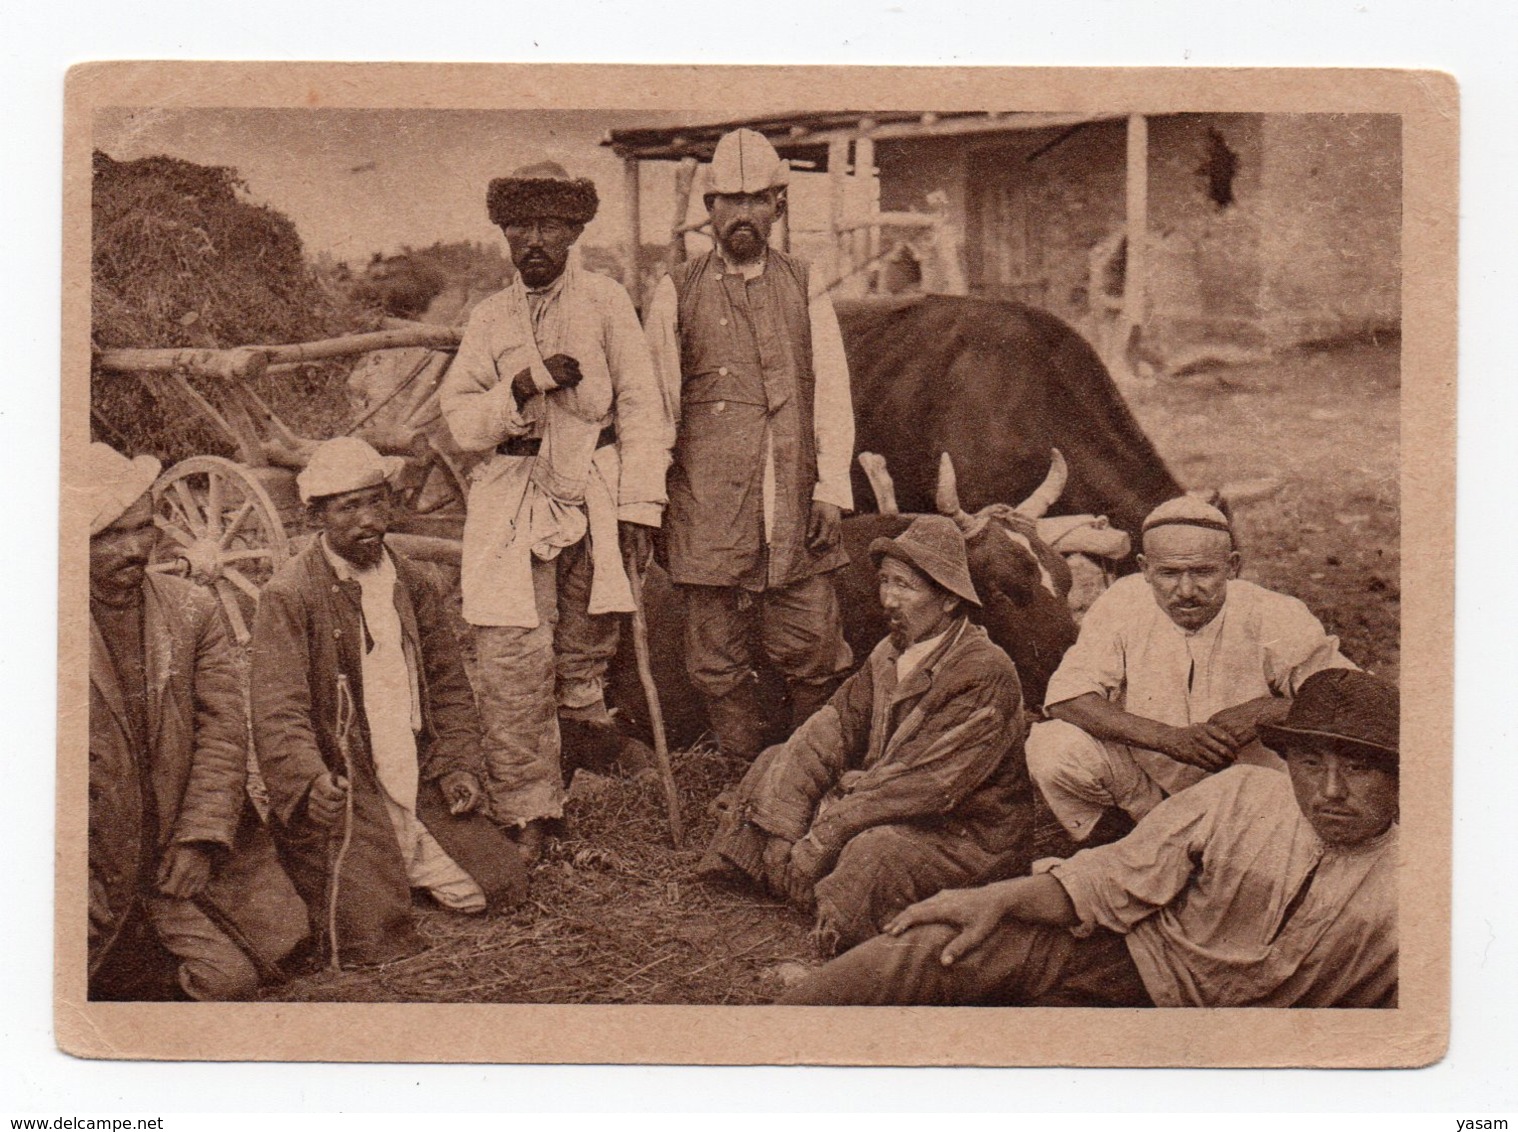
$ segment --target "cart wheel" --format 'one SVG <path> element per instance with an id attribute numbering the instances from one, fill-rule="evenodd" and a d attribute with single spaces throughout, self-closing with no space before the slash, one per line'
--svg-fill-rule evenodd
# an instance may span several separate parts
<path id="1" fill-rule="evenodd" d="M 277 509 L 264 487 L 244 466 L 217 456 L 195 456 L 182 461 L 163 473 L 154 485 L 155 522 L 161 533 L 152 568 L 179 573 L 216 591 L 238 644 L 246 644 L 251 636 L 250 626 L 260 591 L 290 554 L 289 543 Z"/>

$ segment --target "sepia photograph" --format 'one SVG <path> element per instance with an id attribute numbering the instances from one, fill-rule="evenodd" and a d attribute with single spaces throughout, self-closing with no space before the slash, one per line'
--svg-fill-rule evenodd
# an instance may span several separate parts
<path id="1" fill-rule="evenodd" d="M 91 1024 L 59 1038 L 85 1056 L 187 1056 L 175 1029 L 208 1030 L 198 1056 L 974 1064 L 1426 1064 L 1448 1035 L 1449 673 L 1452 466 L 1452 236 L 1410 218 L 1453 203 L 1453 89 L 1409 74 L 1254 72 L 1252 86 L 1090 71 L 1077 99 L 1020 72 L 882 74 L 842 69 L 655 72 L 686 97 L 653 97 L 653 68 L 496 68 L 458 76 L 457 99 L 404 100 L 435 68 L 303 68 L 294 65 L 98 64 L 71 73 L 66 222 L 63 655 L 60 729 L 58 995 Z M 484 1048 L 420 1044 L 463 1017 L 413 1006 L 496 1006 Z M 552 1007 L 557 1033 L 514 1033 L 526 1007 Z M 1144 1032 L 1194 1035 L 1184 1050 L 1113 1041 Z M 282 1041 L 255 1047 L 247 1035 L 293 1017 Z M 1404 562 L 1404 529 L 1430 554 Z"/>

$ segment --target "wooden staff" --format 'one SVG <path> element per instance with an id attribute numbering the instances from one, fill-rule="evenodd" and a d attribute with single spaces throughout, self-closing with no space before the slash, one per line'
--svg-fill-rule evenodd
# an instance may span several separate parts
<path id="1" fill-rule="evenodd" d="M 353 790 L 354 782 L 349 742 L 355 709 L 347 675 L 340 673 L 337 677 L 338 744 L 347 784 L 344 807 L 344 821 L 342 835 L 332 862 L 328 890 L 329 969 L 334 972 L 341 972 L 338 942 L 337 919 L 341 870 L 351 842 L 354 810 Z"/>
<path id="2" fill-rule="evenodd" d="M 679 848 L 683 841 L 683 824 L 678 793 L 670 760 L 662 709 L 653 675 L 644 606 L 641 570 L 639 564 L 628 558 L 626 564 L 633 599 L 632 626 L 637 669 L 649 709 L 656 761 L 665 797 L 667 817 L 674 847 Z"/>

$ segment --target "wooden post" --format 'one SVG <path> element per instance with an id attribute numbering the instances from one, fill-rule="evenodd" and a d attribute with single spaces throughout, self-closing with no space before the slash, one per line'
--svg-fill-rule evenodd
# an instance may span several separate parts
<path id="1" fill-rule="evenodd" d="M 834 278 L 846 277 L 852 267 L 849 254 L 849 237 L 846 231 L 848 200 L 848 174 L 850 141 L 846 138 L 834 138 L 828 145 L 828 171 L 830 194 L 830 222 L 834 260 Z"/>
<path id="2" fill-rule="evenodd" d="M 853 222 L 870 221 L 878 212 L 878 198 L 875 194 L 873 139 L 862 135 L 854 141 L 853 175 L 851 179 Z M 870 224 L 855 229 L 852 234 L 852 267 L 857 271 L 862 265 L 872 262 L 879 252 L 879 225 Z M 868 277 L 859 279 L 857 286 L 863 289 L 868 282 Z"/>
<path id="3" fill-rule="evenodd" d="M 641 269 L 640 160 L 635 156 L 624 157 L 624 207 L 626 211 L 625 238 L 627 246 L 624 264 L 624 283 L 635 307 L 641 310 Z"/>
<path id="4" fill-rule="evenodd" d="M 686 222 L 693 187 L 699 165 L 695 158 L 684 158 L 680 162 L 676 171 L 674 202 L 674 212 L 669 253 L 669 265 L 671 269 L 686 260 Z"/>
<path id="5" fill-rule="evenodd" d="M 1127 241 L 1123 305 L 1123 320 L 1130 336 L 1134 328 L 1142 327 L 1146 316 L 1147 277 L 1148 145 L 1147 118 L 1141 114 L 1131 114 L 1127 121 L 1126 232 Z"/>

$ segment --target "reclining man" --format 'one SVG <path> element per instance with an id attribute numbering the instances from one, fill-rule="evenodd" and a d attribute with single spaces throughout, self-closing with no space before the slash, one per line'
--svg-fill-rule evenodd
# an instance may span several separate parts
<path id="1" fill-rule="evenodd" d="M 1237 765 L 1161 802 L 1121 841 L 1077 853 L 1048 872 L 978 888 L 947 891 L 908 909 L 876 937 L 809 976 L 781 1000 L 788 1004 L 1369 1007 L 1397 1005 L 1397 839 L 1399 764 L 1399 697 L 1394 687 L 1357 670 L 1331 669 L 1306 679 L 1283 724 L 1261 726 L 1262 737 L 1285 756 L 1288 772 Z"/>
<path id="2" fill-rule="evenodd" d="M 1229 522 L 1219 510 L 1191 497 L 1180 497 L 1158 506 L 1142 523 L 1141 574 L 1119 580 L 1092 605 L 1073 644 L 1049 683 L 1045 699 L 1049 721 L 1034 725 L 1026 742 L 1029 771 L 1057 819 L 1075 842 L 1087 841 L 1109 807 L 1118 807 L 1136 822 L 1165 798 L 1236 762 L 1281 767 L 1281 763 L 1258 743 L 1258 727 L 1282 720 L 1303 680 L 1322 669 L 1355 667 L 1338 651 L 1338 643 L 1299 600 L 1236 578 L 1240 563 Z M 1119 834 L 1132 826 L 1113 814 Z"/>
<path id="3" fill-rule="evenodd" d="M 157 539 L 150 489 L 161 465 L 147 454 L 131 460 L 98 442 L 88 452 L 90 540 L 89 996 L 107 1000 L 173 998 L 222 1000 L 250 998 L 307 932 L 299 900 L 247 798 L 247 720 L 238 661 L 219 607 L 210 591 L 180 578 L 146 570 Z"/>
<path id="4" fill-rule="evenodd" d="M 425 949 L 411 916 L 411 890 L 423 889 L 447 909 L 468 913 L 513 906 L 526 897 L 526 871 L 515 845 L 478 810 L 483 799 L 480 725 L 455 638 L 433 587 L 410 561 L 385 546 L 392 505 L 392 480 L 403 464 L 351 436 L 322 443 L 296 481 L 301 497 L 323 534 L 283 566 L 262 592 L 254 627 L 251 690 L 256 751 L 279 823 L 277 834 L 286 864 L 307 905 L 314 928 L 346 966 L 382 963 Z M 330 939 L 329 909 L 335 900 L 336 940 Z"/>
<path id="5" fill-rule="evenodd" d="M 719 876 L 732 865 L 779 896 L 816 910 L 821 941 L 844 950 L 874 935 L 897 911 L 947 886 L 1026 870 L 1031 849 L 1032 796 L 1023 754 L 1022 700 L 1015 667 L 981 627 L 969 623 L 964 606 L 980 604 L 969 574 L 963 537 L 949 518 L 920 515 L 897 539 L 877 538 L 870 546 L 891 631 L 866 662 L 785 744 L 767 749 L 747 772 L 702 865 L 706 876 Z"/>

